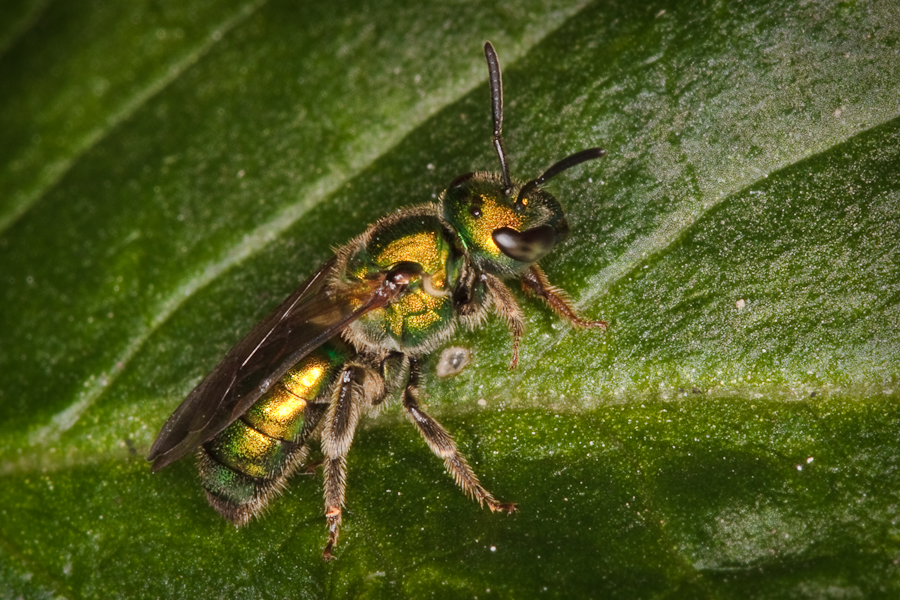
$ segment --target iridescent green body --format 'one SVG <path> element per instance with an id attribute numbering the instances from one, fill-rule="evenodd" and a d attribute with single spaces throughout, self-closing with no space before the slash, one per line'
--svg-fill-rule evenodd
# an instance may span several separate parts
<path id="1" fill-rule="evenodd" d="M 606 323 L 579 318 L 561 290 L 551 285 L 537 263 L 569 234 L 560 203 L 540 186 L 563 170 L 604 155 L 602 148 L 589 148 L 557 162 L 537 178 L 524 183 L 511 179 L 501 138 L 502 96 L 499 62 L 489 42 L 484 49 L 488 64 L 494 131 L 492 141 L 500 161 L 501 173 L 473 172 L 456 178 L 441 196 L 440 203 L 407 208 L 380 219 L 348 243 L 240 341 L 178 407 L 161 430 L 149 453 L 154 472 L 198 449 L 202 485 L 212 506 L 238 526 L 256 516 L 306 458 L 310 442 L 318 438 L 322 454 L 323 490 L 329 539 L 322 556 L 329 561 L 338 538 L 346 490 L 347 456 L 360 417 L 398 391 L 404 412 L 462 490 L 492 511 L 514 512 L 516 504 L 499 502 L 482 485 L 448 432 L 419 406 L 419 358 L 435 350 L 460 325 L 477 328 L 491 312 L 505 321 L 513 338 L 511 368 L 518 364 L 518 342 L 525 330 L 525 320 L 516 298 L 504 280 L 512 280 L 574 326 L 606 328 Z"/>

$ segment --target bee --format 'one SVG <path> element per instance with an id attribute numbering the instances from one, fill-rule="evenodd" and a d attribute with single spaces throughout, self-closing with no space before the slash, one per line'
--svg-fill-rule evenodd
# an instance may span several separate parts
<path id="1" fill-rule="evenodd" d="M 210 504 L 224 517 L 240 527 L 254 517 L 285 487 L 287 479 L 306 463 L 311 442 L 318 438 L 323 457 L 324 499 L 328 538 L 322 557 L 331 561 L 338 540 L 345 498 L 347 457 L 360 416 L 378 410 L 387 399 L 397 395 L 407 416 L 463 492 L 494 512 L 514 512 L 517 505 L 498 501 L 481 483 L 449 433 L 419 406 L 420 359 L 450 338 L 458 327 L 477 328 L 492 311 L 506 323 L 512 335 L 511 369 L 517 366 L 519 341 L 525 330 L 523 314 L 505 280 L 518 280 L 527 295 L 535 296 L 574 327 L 606 329 L 606 322 L 578 317 L 563 291 L 551 284 L 537 262 L 568 236 L 568 225 L 559 202 L 541 186 L 551 178 L 572 167 L 605 155 L 604 149 L 590 148 L 563 158 L 538 177 L 524 183 L 512 179 L 502 140 L 503 103 L 500 63 L 492 44 L 483 46 L 489 73 L 493 128 L 492 143 L 500 162 L 500 173 L 472 172 L 455 178 L 436 204 L 418 205 L 382 218 L 344 246 L 230 351 L 190 393 L 163 426 L 148 455 L 154 473 L 190 453 L 197 453 L 201 483 Z"/>

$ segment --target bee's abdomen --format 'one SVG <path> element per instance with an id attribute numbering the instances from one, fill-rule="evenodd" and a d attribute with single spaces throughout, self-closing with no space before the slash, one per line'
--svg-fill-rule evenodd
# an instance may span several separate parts
<path id="1" fill-rule="evenodd" d="M 317 398 L 327 394 L 348 354 L 346 348 L 332 344 L 327 344 L 305 358 L 286 374 L 240 418 L 235 421 L 219 434 L 201 447 L 199 454 L 200 479 L 211 505 L 224 516 L 239 526 L 257 514 L 283 486 L 286 479 L 304 462 L 307 452 L 306 440 L 315 429 L 327 404 L 315 402 Z"/>

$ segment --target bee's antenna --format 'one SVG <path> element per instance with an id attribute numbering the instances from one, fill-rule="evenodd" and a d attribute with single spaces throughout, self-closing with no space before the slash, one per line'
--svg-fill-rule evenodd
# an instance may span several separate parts
<path id="1" fill-rule="evenodd" d="M 541 185 L 553 177 L 566 170 L 589 160 L 602 158 L 607 152 L 601 148 L 589 148 L 571 155 L 559 161 L 546 170 L 541 176 L 526 183 L 521 189 L 517 197 L 515 205 L 519 206 L 523 205 L 523 198 L 533 189 Z"/>
<path id="2" fill-rule="evenodd" d="M 498 57 L 491 43 L 487 41 L 484 46 L 484 52 L 488 64 L 490 85 L 493 126 L 492 142 L 500 160 L 504 188 L 503 193 L 508 194 L 512 187 L 507 160 L 503 146 L 502 141 L 503 101 L 501 72 Z"/>

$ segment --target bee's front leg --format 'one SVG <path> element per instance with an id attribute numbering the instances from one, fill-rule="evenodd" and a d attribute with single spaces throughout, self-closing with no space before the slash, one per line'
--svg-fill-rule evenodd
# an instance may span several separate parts
<path id="1" fill-rule="evenodd" d="M 419 392 L 418 387 L 419 374 L 418 363 L 415 359 L 410 359 L 410 377 L 403 396 L 403 405 L 412 422 L 416 425 L 427 444 L 436 455 L 444 460 L 445 467 L 464 492 L 482 505 L 486 504 L 493 512 L 500 511 L 511 513 L 516 510 L 516 503 L 500 503 L 481 485 L 477 477 L 465 458 L 458 450 L 451 436 L 438 422 L 421 410 L 417 401 Z"/>
<path id="2" fill-rule="evenodd" d="M 588 320 L 579 316 L 571 305 L 564 290 L 552 285 L 542 270 L 537 264 L 533 264 L 521 277 L 522 284 L 525 291 L 538 297 L 544 301 L 557 315 L 566 320 L 573 326 L 581 328 L 600 328 L 606 331 L 607 323 L 601 320 Z"/>

